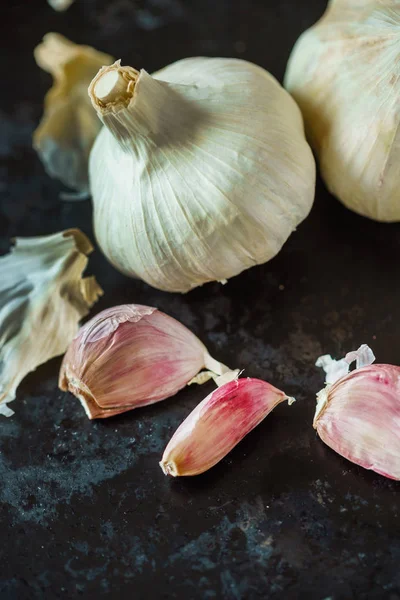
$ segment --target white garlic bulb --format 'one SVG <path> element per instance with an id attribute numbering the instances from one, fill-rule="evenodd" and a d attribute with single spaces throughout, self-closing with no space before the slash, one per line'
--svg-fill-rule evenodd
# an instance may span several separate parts
<path id="1" fill-rule="evenodd" d="M 332 0 L 321 20 L 299 38 L 291 55 L 285 77 L 285 86 L 294 97 L 303 112 L 307 133 L 319 159 L 322 175 L 330 191 L 349 208 L 360 214 L 379 221 L 400 221 L 399 170 L 400 151 L 398 98 L 400 87 L 399 48 L 400 2 L 392 0 Z"/>
<path id="2" fill-rule="evenodd" d="M 315 184 L 315 162 L 305 138 L 300 111 L 288 93 L 262 68 L 244 61 L 231 59 L 192 58 L 177 62 L 151 76 L 146 72 L 120 66 L 120 62 L 102 69 L 91 84 L 89 91 L 93 104 L 105 126 L 96 140 L 89 160 L 89 177 L 94 206 L 95 229 L 98 242 L 109 260 L 125 274 L 138 277 L 157 288 L 174 292 L 185 292 L 208 281 L 223 281 L 254 265 L 266 262 L 277 254 L 290 234 L 309 212 L 313 203 Z"/>

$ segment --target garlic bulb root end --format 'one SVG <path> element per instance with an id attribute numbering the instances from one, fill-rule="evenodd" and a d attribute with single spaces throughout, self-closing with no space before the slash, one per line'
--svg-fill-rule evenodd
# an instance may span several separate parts
<path id="1" fill-rule="evenodd" d="M 179 473 L 174 462 L 170 461 L 161 461 L 159 464 L 165 476 L 171 475 L 169 476 L 175 477 L 179 476 Z"/>
<path id="2" fill-rule="evenodd" d="M 86 415 L 91 420 L 105 418 L 126 412 L 126 407 L 115 407 L 105 408 L 99 405 L 89 388 L 81 381 L 63 369 L 61 370 L 59 381 L 59 388 L 63 391 L 68 391 L 77 397 L 85 411 Z"/>

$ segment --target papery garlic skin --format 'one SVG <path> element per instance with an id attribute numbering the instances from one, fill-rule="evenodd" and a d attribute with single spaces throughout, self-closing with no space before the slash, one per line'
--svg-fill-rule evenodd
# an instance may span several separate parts
<path id="1" fill-rule="evenodd" d="M 35 48 L 34 55 L 38 65 L 53 76 L 54 80 L 53 86 L 46 95 L 44 103 L 44 114 L 40 123 L 33 136 L 33 144 L 48 174 L 87 197 L 89 189 L 88 180 L 88 158 L 93 143 L 101 128 L 99 121 L 87 95 L 87 87 L 101 65 L 113 63 L 113 58 L 88 46 L 77 45 L 58 33 L 49 33 L 44 36 L 42 43 Z M 80 197 L 71 195 L 71 199 Z"/>
<path id="2" fill-rule="evenodd" d="M 169 398 L 194 379 L 197 383 L 195 376 L 204 368 L 209 369 L 197 382 L 201 383 L 230 371 L 227 367 L 212 358 L 204 345 L 192 332 L 179 322 L 153 307 L 132 304 L 113 307 L 101 312 L 82 327 L 68 349 L 60 370 L 59 385 L 62 390 L 68 390 L 79 398 L 89 418 L 105 418 Z"/>
<path id="3" fill-rule="evenodd" d="M 0 258 L 0 414 L 10 417 L 13 413 L 8 404 L 15 399 L 17 387 L 26 375 L 50 359 L 63 353 L 77 332 L 80 319 L 87 314 L 102 292 L 94 277 L 81 278 L 88 261 L 87 256 L 93 249 L 87 237 L 79 230 L 73 229 L 47 236 L 24 238 L 16 238 L 15 244 L 10 253 Z"/>
<path id="4" fill-rule="evenodd" d="M 243 378 L 224 384 L 205 398 L 190 414 L 178 428 L 165 449 L 160 465 L 165 475 L 175 476 L 193 476 L 203 473 L 219 462 L 223 458 L 281 402 L 287 399 L 290 405 L 295 400 L 287 396 L 281 391 L 264 381 L 250 378 Z"/>
<path id="5" fill-rule="evenodd" d="M 290 57 L 285 78 L 285 87 L 293 96 L 302 110 L 307 134 L 319 160 L 322 176 L 329 190 L 349 208 L 362 215 L 378 221 L 388 222 L 400 220 L 400 201 L 398 191 L 400 183 L 399 169 L 400 150 L 398 98 L 400 90 L 399 46 L 400 4 L 392 0 L 332 0 L 322 18 L 299 38 Z"/>
<path id="6" fill-rule="evenodd" d="M 156 288 L 173 292 L 186 292 L 209 281 L 224 281 L 248 268 L 267 261 L 277 254 L 288 237 L 308 214 L 313 203 L 315 183 L 315 162 L 305 139 L 300 111 L 292 99 L 272 76 L 260 67 L 241 60 L 214 58 L 192 58 L 178 61 L 153 75 L 127 67 L 121 67 L 120 62 L 100 71 L 88 90 L 105 128 L 99 134 L 90 156 L 89 169 L 96 237 L 105 254 L 115 267 L 128 275 L 140 278 Z M 98 86 L 113 73 L 118 75 L 118 82 L 106 92 Z"/>
<path id="7" fill-rule="evenodd" d="M 314 426 L 322 440 L 335 451 L 352 462 L 391 479 L 400 480 L 400 368 L 392 365 L 376 364 L 358 368 L 329 385 L 318 394 L 318 402 Z"/>

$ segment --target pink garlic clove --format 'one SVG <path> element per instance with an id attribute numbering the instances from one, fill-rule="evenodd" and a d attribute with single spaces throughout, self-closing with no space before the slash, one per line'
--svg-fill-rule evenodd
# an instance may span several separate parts
<path id="1" fill-rule="evenodd" d="M 199 474 L 209 469 L 221 460 L 282 401 L 287 400 L 291 404 L 295 400 L 287 396 L 281 391 L 264 381 L 256 379 L 245 378 L 235 380 L 224 384 L 205 398 L 189 415 L 176 431 L 165 449 L 160 465 L 165 475 L 180 476 L 190 476 Z"/>
<path id="2" fill-rule="evenodd" d="M 328 384 L 317 396 L 318 401 L 316 414 L 314 420 L 314 426 L 322 440 L 335 451 L 352 462 L 391 479 L 400 480 L 400 368 L 392 365 L 381 364 L 371 365 L 375 358 L 368 346 L 364 345 L 357 351 L 349 354 L 341 361 L 334 361 L 328 355 L 317 360 L 317 366 L 322 366 L 326 372 Z M 349 366 L 355 359 L 359 368 L 349 373 Z"/>
<path id="3" fill-rule="evenodd" d="M 212 358 L 200 340 L 185 326 L 155 308 L 132 304 L 114 307 L 101 312 L 82 327 L 68 348 L 60 370 L 59 385 L 62 390 L 68 390 L 80 399 L 90 419 L 109 417 L 142 406 L 154 403 L 172 396 L 192 380 L 197 381 L 195 377 L 204 367 L 210 370 L 197 380 L 201 383 L 212 377 L 218 377 L 230 370 Z"/>

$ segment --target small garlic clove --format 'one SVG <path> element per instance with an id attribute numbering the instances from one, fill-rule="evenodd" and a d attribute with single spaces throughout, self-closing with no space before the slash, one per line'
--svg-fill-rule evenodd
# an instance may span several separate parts
<path id="1" fill-rule="evenodd" d="M 123 305 L 108 309 L 100 313 L 82 327 L 68 349 L 61 367 L 59 385 L 62 390 L 68 390 L 80 399 L 90 419 L 109 417 L 142 406 L 154 403 L 172 396 L 191 381 L 203 368 L 210 369 L 205 380 L 230 372 L 228 368 L 211 357 L 202 342 L 188 329 L 178 321 L 154 308 L 140 305 Z"/>
<path id="2" fill-rule="evenodd" d="M 243 378 L 226 383 L 210 394 L 196 407 L 179 427 L 165 449 L 160 465 L 165 475 L 180 476 L 192 476 L 205 472 L 221 460 L 282 401 L 288 400 L 290 405 L 294 399 L 287 396 L 281 391 L 264 381 L 250 378 Z"/>
<path id="3" fill-rule="evenodd" d="M 323 441 L 339 454 L 354 463 L 392 479 L 400 480 L 400 368 L 392 365 L 380 364 L 368 364 L 341 377 L 329 385 L 317 395 L 318 401 L 316 414 L 314 420 L 314 427 Z M 350 363 L 354 360 L 362 364 L 369 363 L 375 360 L 372 351 L 364 345 L 356 352 L 347 354 L 345 360 Z"/>

